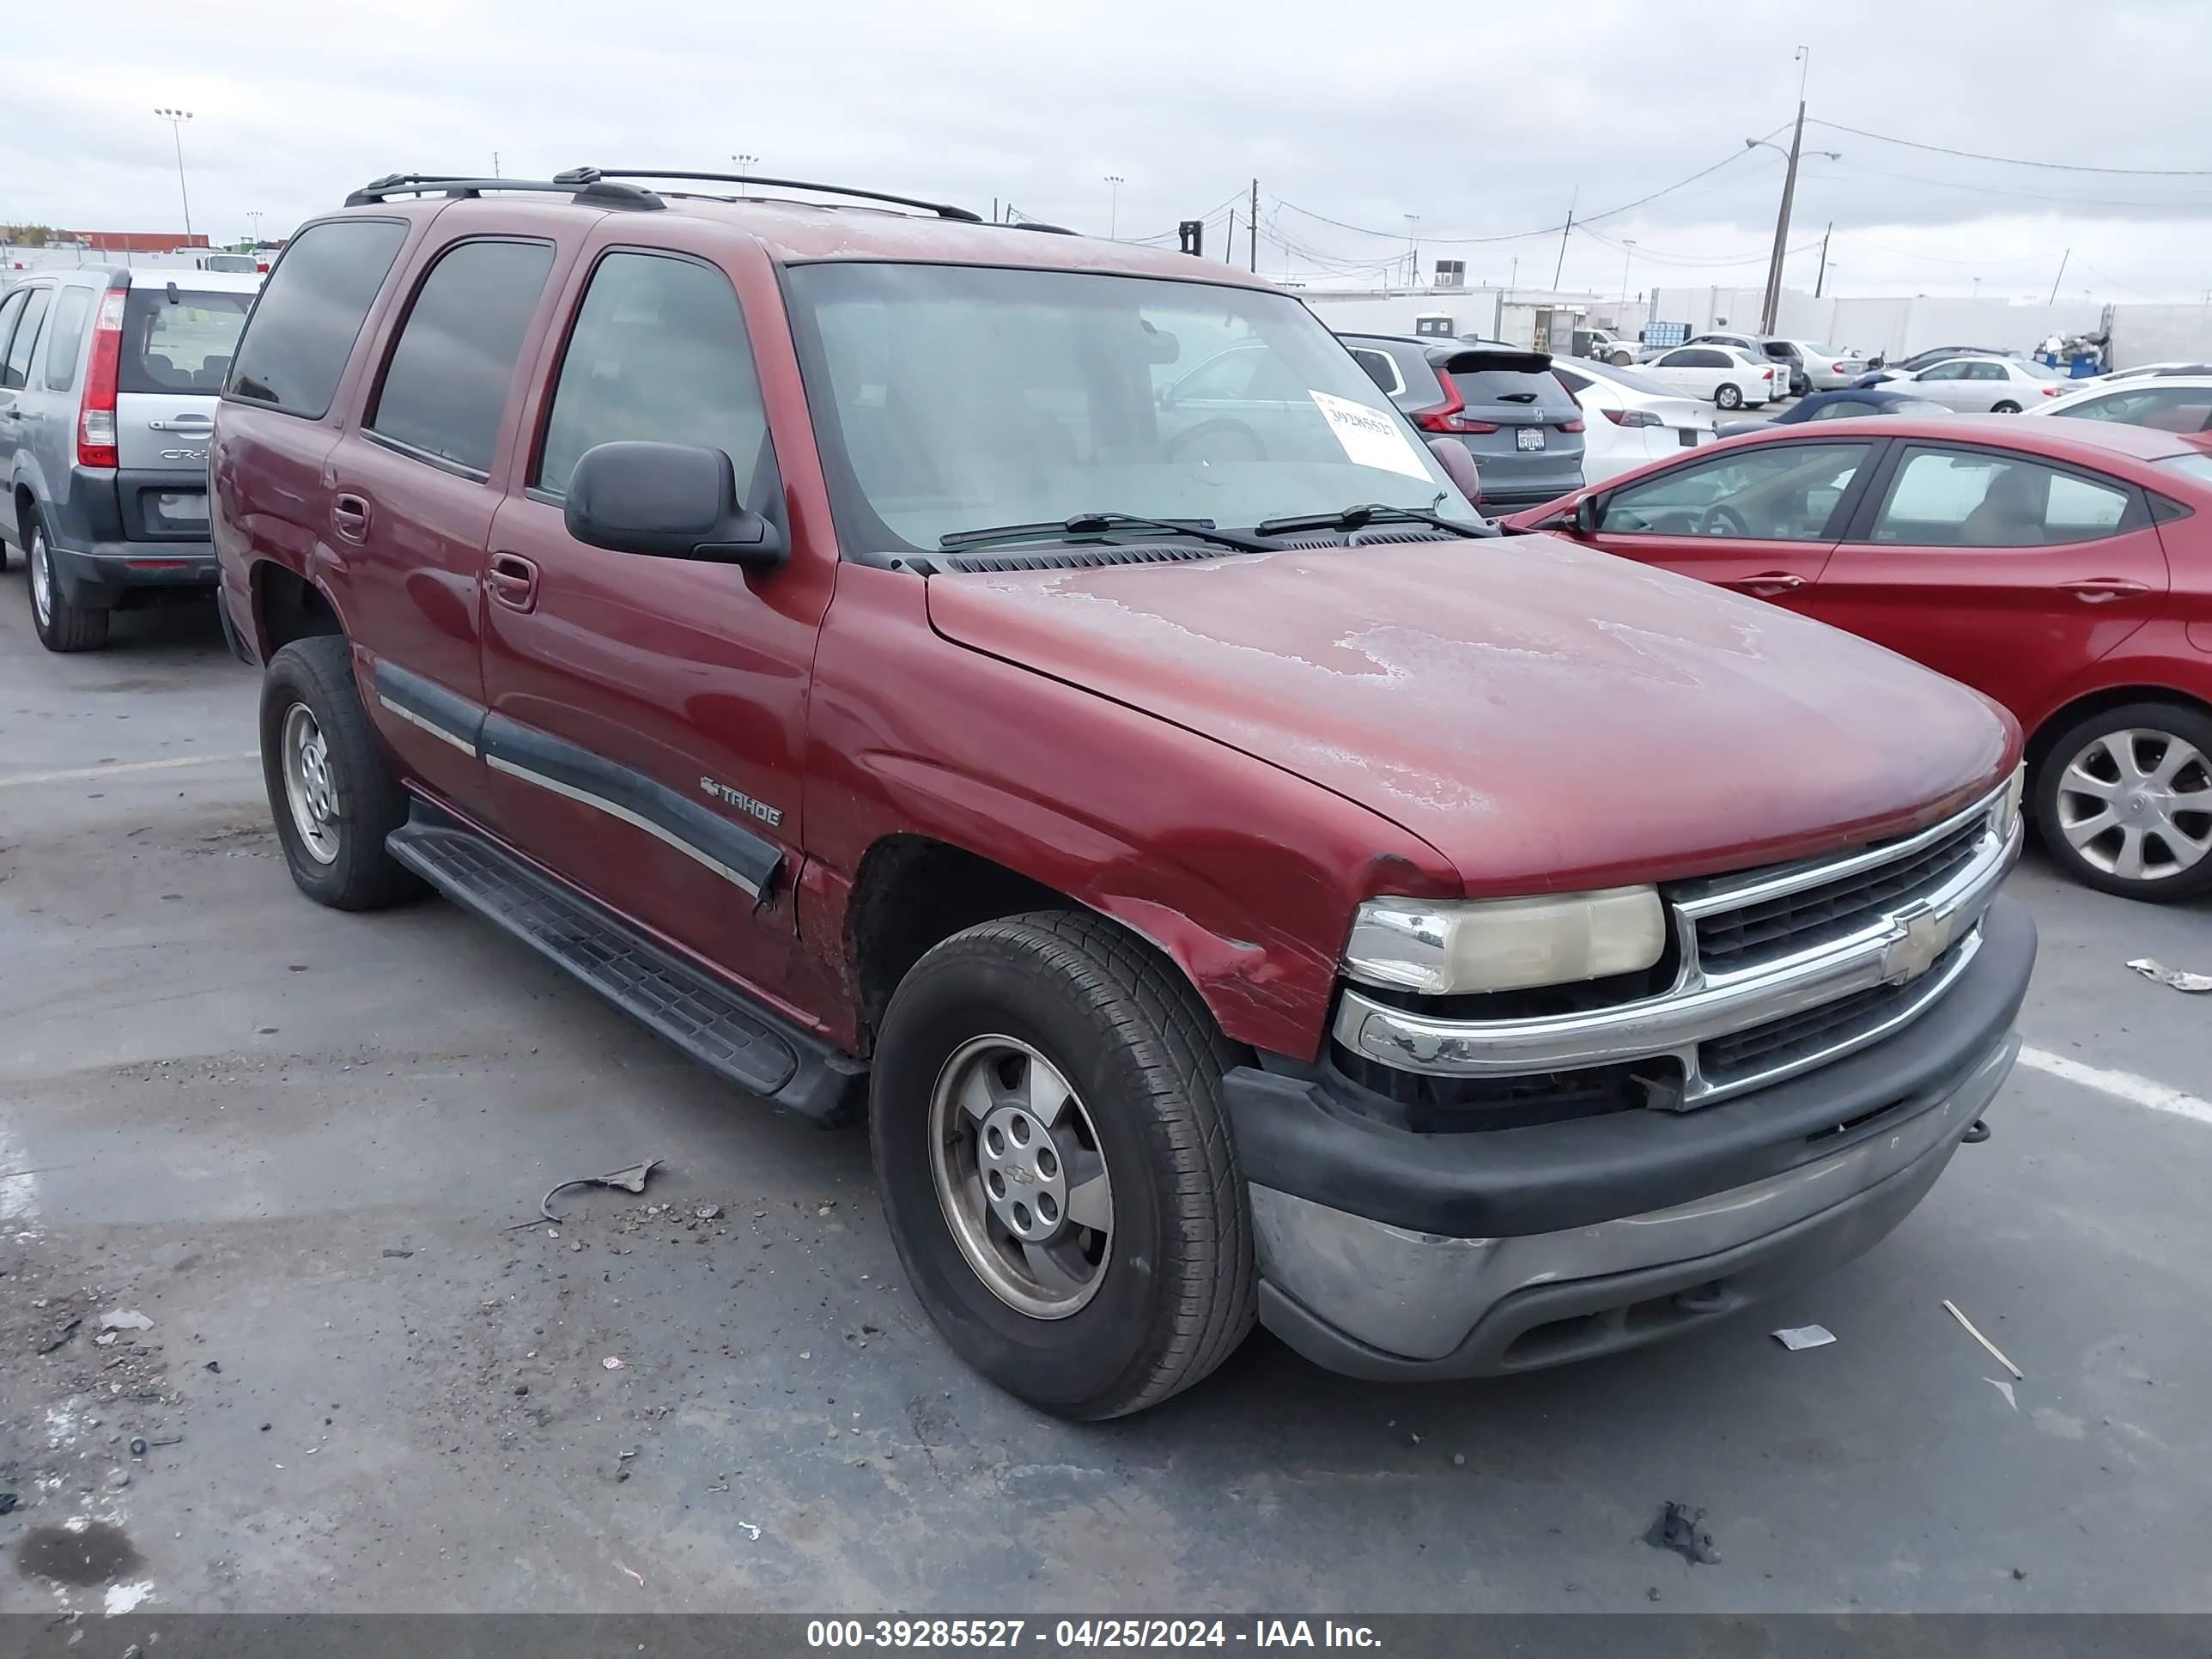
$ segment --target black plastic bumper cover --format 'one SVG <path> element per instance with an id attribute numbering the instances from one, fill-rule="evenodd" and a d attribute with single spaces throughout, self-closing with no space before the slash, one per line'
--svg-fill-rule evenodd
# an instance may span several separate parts
<path id="1" fill-rule="evenodd" d="M 1983 949 L 1956 986 L 1918 1020 L 1869 1050 L 1771 1087 L 1686 1114 L 1642 1109 L 1510 1130 L 1419 1135 L 1376 1123 L 1332 1099 L 1320 1082 L 1243 1066 L 1231 1072 L 1223 1084 L 1246 1181 L 1405 1229 L 1459 1237 L 1513 1237 L 1555 1231 L 1662 1209 L 1759 1181 L 1832 1154 L 1894 1126 L 1878 1113 L 1960 1077 L 2006 1036 L 2022 1001 L 2036 952 L 2035 927 L 2023 906 L 2000 896 L 1984 915 Z M 1871 1119 L 1847 1133 L 1807 1139 L 1859 1119 Z"/>

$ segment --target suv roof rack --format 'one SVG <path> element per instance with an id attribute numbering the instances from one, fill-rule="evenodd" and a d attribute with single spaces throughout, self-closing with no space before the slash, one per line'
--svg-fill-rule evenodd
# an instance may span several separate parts
<path id="1" fill-rule="evenodd" d="M 576 204 L 626 210 L 651 210 L 665 208 L 665 203 L 654 192 L 628 185 L 604 182 L 596 169 L 580 168 L 563 172 L 550 180 L 411 173 L 388 173 L 348 194 L 344 204 L 349 207 L 383 203 L 392 196 L 441 194 L 457 198 L 476 198 L 488 190 L 570 193 Z"/>
<path id="2" fill-rule="evenodd" d="M 564 179 L 589 172 L 593 179 L 639 179 L 715 182 L 804 190 L 885 203 L 927 210 L 942 218 L 972 223 L 985 222 L 978 213 L 959 206 L 883 191 L 823 183 L 758 175 L 677 170 L 624 168 L 617 169 L 593 168 L 561 175 Z"/>

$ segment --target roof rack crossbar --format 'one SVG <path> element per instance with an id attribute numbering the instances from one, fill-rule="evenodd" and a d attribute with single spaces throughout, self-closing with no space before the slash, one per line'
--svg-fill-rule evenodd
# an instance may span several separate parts
<path id="1" fill-rule="evenodd" d="M 458 198 L 475 198 L 488 190 L 570 193 L 576 204 L 613 210 L 648 210 L 664 208 L 665 204 L 655 192 L 629 185 L 602 181 L 594 170 L 579 169 L 549 180 L 416 173 L 385 175 L 349 193 L 344 200 L 348 207 L 380 204 L 394 196 L 440 194 Z"/>
<path id="2" fill-rule="evenodd" d="M 561 175 L 563 179 L 589 173 L 595 179 L 636 179 L 717 182 L 810 191 L 885 203 L 930 211 L 939 217 L 971 223 L 983 223 L 982 216 L 972 210 L 955 205 L 878 191 L 762 175 L 676 170 L 631 168 L 590 168 Z"/>

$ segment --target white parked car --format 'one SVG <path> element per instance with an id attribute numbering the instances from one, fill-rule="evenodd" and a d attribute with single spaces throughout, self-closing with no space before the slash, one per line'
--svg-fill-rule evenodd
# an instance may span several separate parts
<path id="1" fill-rule="evenodd" d="M 1712 344 L 1685 345 L 1662 353 L 1639 367 L 1644 374 L 1674 392 L 1713 403 L 1723 410 L 1759 406 L 1785 395 L 1787 365 L 1754 359 L 1740 348 Z"/>
<path id="2" fill-rule="evenodd" d="M 1954 357 L 1916 371 L 1885 374 L 1881 384 L 1893 390 L 1904 390 L 1962 413 L 2018 413 L 2043 398 L 2060 397 L 2074 384 L 2055 370 L 2029 360 L 1988 356 Z"/>
<path id="3" fill-rule="evenodd" d="M 1847 348 L 1838 350 L 1820 343 L 1796 340 L 1790 343 L 1799 347 L 1807 376 L 1814 391 L 1836 390 L 1850 386 L 1868 370 L 1863 357 Z"/>
<path id="4" fill-rule="evenodd" d="M 1715 420 L 1709 406 L 1680 394 L 1638 369 L 1592 361 L 1555 362 L 1553 370 L 1587 414 L 1583 468 L 1586 483 L 1595 483 L 1679 453 L 1684 448 L 1715 441 Z"/>
<path id="5" fill-rule="evenodd" d="M 2178 360 L 2132 366 L 2097 375 L 2077 378 L 2069 383 L 2075 391 L 2108 387 L 2142 379 L 2212 374 L 2212 365 L 2201 362 Z"/>
<path id="6" fill-rule="evenodd" d="M 2026 412 L 2039 415 L 2117 422 L 2182 434 L 2196 434 L 2212 430 L 2212 374 L 2146 376 L 2121 381 L 2078 383 L 2063 396 L 2036 404 Z"/>

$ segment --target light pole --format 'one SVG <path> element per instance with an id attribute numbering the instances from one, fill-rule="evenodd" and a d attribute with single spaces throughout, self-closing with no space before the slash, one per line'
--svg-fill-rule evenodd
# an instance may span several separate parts
<path id="1" fill-rule="evenodd" d="M 1621 293 L 1621 303 L 1625 306 L 1628 298 L 1630 274 L 1633 249 L 1638 244 L 1634 239 L 1623 239 L 1625 250 L 1623 281 Z"/>
<path id="2" fill-rule="evenodd" d="M 1126 181 L 1121 175 L 1105 175 L 1103 179 L 1109 187 L 1109 240 L 1116 240 L 1118 225 L 1118 190 Z"/>
<path id="3" fill-rule="evenodd" d="M 254 248 L 258 249 L 260 246 L 259 225 L 264 215 L 263 210 L 248 210 L 244 216 L 250 220 L 252 227 L 252 240 Z"/>
<path id="4" fill-rule="evenodd" d="M 738 165 L 739 180 L 744 180 L 748 175 L 751 167 L 757 164 L 759 158 L 752 154 L 739 153 L 732 155 L 730 159 Z"/>
<path id="5" fill-rule="evenodd" d="M 180 197 L 183 205 L 186 245 L 191 245 L 191 234 L 188 194 L 181 150 L 180 125 L 194 118 L 192 112 L 179 108 L 158 107 L 153 112 L 172 125 L 179 182 Z"/>
<path id="6" fill-rule="evenodd" d="M 1801 98 L 1790 146 L 1787 150 L 1769 140 L 1745 138 L 1746 149 L 1771 148 L 1785 156 L 1788 164 L 1765 295 L 1760 326 L 1761 333 L 1772 333 L 1777 323 L 1788 231 L 1800 158 L 1805 110 L 1801 75 Z M 1841 159 L 1839 152 L 1819 151 L 1812 153 L 1834 161 Z M 1808 55 L 1808 49 L 1801 46 L 1797 52 Z"/>
<path id="7" fill-rule="evenodd" d="M 1418 226 L 1420 217 L 1419 214 L 1407 213 L 1402 216 L 1407 222 L 1408 233 L 1407 272 L 1409 287 L 1418 287 L 1419 281 L 1418 255 Z"/>

